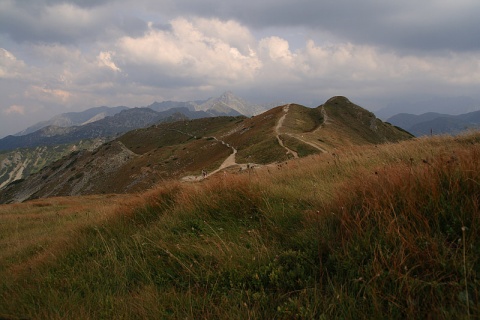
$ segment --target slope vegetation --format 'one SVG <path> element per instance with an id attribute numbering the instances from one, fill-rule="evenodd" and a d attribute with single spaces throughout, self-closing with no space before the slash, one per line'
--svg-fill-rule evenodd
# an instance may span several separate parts
<path id="1" fill-rule="evenodd" d="M 204 318 L 227 319 L 264 318 L 345 319 L 478 318 L 480 314 L 480 214 L 480 133 L 454 137 L 439 137 L 410 140 L 394 144 L 356 146 L 292 161 L 274 169 L 268 166 L 240 174 L 217 175 L 198 183 L 167 182 L 143 194 L 118 196 L 113 195 L 40 199 L 23 203 L 0 206 L 0 258 L 0 317 L 45 319 L 76 318 L 88 319 L 109 318 Z"/>

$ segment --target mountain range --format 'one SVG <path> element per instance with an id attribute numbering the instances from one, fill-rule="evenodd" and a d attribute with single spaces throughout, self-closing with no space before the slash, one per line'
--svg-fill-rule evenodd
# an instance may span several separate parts
<path id="1" fill-rule="evenodd" d="M 244 100 L 236 96 L 231 92 L 227 91 L 219 97 L 207 99 L 208 100 L 199 100 L 182 102 L 176 101 L 171 101 L 155 102 L 147 107 L 157 111 L 165 111 L 172 108 L 187 108 L 193 111 L 203 111 L 212 116 L 226 115 L 233 116 L 239 115 L 252 116 L 267 110 L 273 106 L 255 104 Z"/>
<path id="2" fill-rule="evenodd" d="M 219 97 L 193 101 L 171 101 L 155 102 L 147 107 L 142 108 L 112 107 L 100 107 L 88 109 L 84 111 L 64 113 L 56 116 L 47 121 L 40 122 L 11 136 L 0 139 L 0 188 L 15 180 L 21 179 L 39 170 L 44 166 L 75 150 L 90 149 L 102 142 L 108 141 L 127 131 L 166 121 L 174 121 L 187 118 L 192 119 L 221 116 L 237 116 L 242 114 L 249 115 L 268 109 L 267 105 L 255 105 L 237 97 L 232 92 L 226 92 Z"/>
<path id="3" fill-rule="evenodd" d="M 468 113 L 480 110 L 480 101 L 474 98 L 458 96 L 460 97 L 436 97 L 415 99 L 411 97 L 408 99 L 403 99 L 393 102 L 392 102 L 385 107 L 374 112 L 380 118 L 385 120 L 399 113 L 405 113 L 419 115 L 427 113 L 434 112 L 445 114 L 456 115 Z"/>
<path id="4" fill-rule="evenodd" d="M 388 119 L 387 122 L 404 129 L 416 136 L 421 136 L 433 134 L 452 134 L 454 135 L 465 131 L 469 129 L 475 129 L 480 127 L 480 111 L 476 111 L 458 115 L 453 115 L 431 112 L 418 115 L 404 113 L 398 114 Z"/>
<path id="5" fill-rule="evenodd" d="M 81 112 L 70 112 L 57 115 L 50 119 L 46 121 L 39 122 L 13 135 L 16 136 L 21 136 L 29 134 L 48 126 L 61 127 L 80 126 L 100 120 L 106 117 L 115 115 L 121 111 L 128 109 L 128 108 L 123 106 L 113 107 L 101 106 L 103 107 L 97 107 L 91 108 Z"/>
<path id="6" fill-rule="evenodd" d="M 81 150 L 72 153 L 44 167 L 40 171 L 20 180 L 15 181 L 0 190 L 0 203 L 23 201 L 29 199 L 65 195 L 76 195 L 110 193 L 128 193 L 146 190 L 166 179 L 180 179 L 186 181 L 197 181 L 205 177 L 200 173 L 213 174 L 221 170 L 236 172 L 260 166 L 277 166 L 290 159 L 326 152 L 333 152 L 333 161 L 337 161 L 336 149 L 348 146 L 394 142 L 412 138 L 409 133 L 376 118 L 374 114 L 351 102 L 346 97 L 334 97 L 314 109 L 295 104 L 278 106 L 258 115 L 248 118 L 244 116 L 226 116 L 192 119 L 181 117 L 177 121 L 158 123 L 145 128 L 132 130 L 103 144 L 93 151 Z M 130 110 L 124 110 L 117 115 L 124 114 Z"/>
<path id="7" fill-rule="evenodd" d="M 177 120 L 183 117 L 194 119 L 206 117 L 243 115 L 250 116 L 262 109 L 263 107 L 249 103 L 237 97 L 230 92 L 226 92 L 218 98 L 213 98 L 203 101 L 194 101 L 182 102 L 172 101 L 156 102 L 144 108 L 137 108 L 115 107 L 111 108 L 105 107 L 92 108 L 81 112 L 71 112 L 58 115 L 47 121 L 40 122 L 14 135 L 0 139 L 0 150 L 12 150 L 18 148 L 25 148 L 72 143 L 83 139 L 104 138 L 112 137 L 130 130 L 147 126 L 162 121 L 168 121 Z"/>
<path id="8" fill-rule="evenodd" d="M 145 107 L 158 112 L 181 108 L 184 110 L 195 111 L 203 111 L 203 114 L 197 114 L 192 117 L 201 117 L 228 115 L 234 116 L 239 115 L 252 116 L 268 109 L 268 106 L 250 103 L 236 96 L 231 92 L 225 92 L 220 97 L 212 98 L 206 100 L 184 101 L 171 101 L 155 102 Z M 70 112 L 57 115 L 46 121 L 39 122 L 13 135 L 16 136 L 23 136 L 37 131 L 48 126 L 59 127 L 81 126 L 101 120 L 107 117 L 113 116 L 122 111 L 130 109 L 124 106 L 112 107 L 103 106 L 91 108 L 80 112 Z"/>

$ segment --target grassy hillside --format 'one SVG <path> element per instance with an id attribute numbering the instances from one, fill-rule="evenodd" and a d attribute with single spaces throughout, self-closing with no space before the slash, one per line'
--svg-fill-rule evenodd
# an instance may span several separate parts
<path id="1" fill-rule="evenodd" d="M 48 319 L 80 318 L 84 319 L 113 318 L 210 318 L 233 319 L 258 318 L 354 319 L 457 318 L 479 318 L 480 302 L 480 132 L 456 137 L 424 138 L 386 145 L 342 148 L 329 152 L 237 174 L 216 175 L 199 183 L 166 182 L 141 195 L 103 196 L 56 198 L 0 206 L 0 280 L 0 317 Z"/>
<path id="2" fill-rule="evenodd" d="M 203 170 L 214 172 L 218 170 L 238 171 L 253 166 L 260 166 L 283 162 L 293 158 L 328 152 L 347 146 L 374 144 L 411 139 L 411 135 L 379 120 L 370 112 L 352 103 L 346 97 L 333 97 L 320 107 L 312 109 L 300 105 L 292 104 L 276 107 L 252 118 L 238 117 L 221 117 L 187 120 L 158 124 L 142 129 L 133 130 L 93 151 L 72 153 L 22 181 L 17 181 L 0 190 L 0 203 L 9 203 L 44 197 L 109 193 L 127 193 L 144 191 L 163 181 L 173 179 L 198 180 Z"/>
<path id="3" fill-rule="evenodd" d="M 382 121 L 376 118 L 374 114 L 354 104 L 344 97 L 333 97 L 327 101 L 324 105 L 320 106 L 324 111 L 327 116 L 327 120 L 323 128 L 325 140 L 338 145 L 342 141 L 345 145 L 352 144 L 380 143 L 400 141 L 413 136 L 407 132 Z"/>

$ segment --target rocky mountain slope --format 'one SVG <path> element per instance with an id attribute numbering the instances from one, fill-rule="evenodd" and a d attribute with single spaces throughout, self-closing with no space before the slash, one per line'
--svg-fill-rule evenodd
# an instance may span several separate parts
<path id="1" fill-rule="evenodd" d="M 236 96 L 231 92 L 224 92 L 221 96 L 212 98 L 205 100 L 188 101 L 184 102 L 174 101 L 155 102 L 147 107 L 157 111 L 164 111 L 173 108 L 179 108 L 177 107 L 187 108 L 193 111 L 202 111 L 211 116 L 224 116 L 222 115 L 235 116 L 240 115 L 251 116 L 265 111 L 270 109 L 266 106 L 252 103 Z"/>
<path id="2" fill-rule="evenodd" d="M 15 180 L 22 179 L 29 174 L 38 171 L 43 166 L 67 154 L 67 151 L 82 145 L 79 149 L 84 149 L 84 145 L 91 145 L 90 139 L 105 141 L 132 129 L 144 127 L 160 121 L 172 121 L 186 118 L 193 119 L 227 115 L 234 116 L 241 114 L 229 106 L 243 105 L 244 106 L 252 106 L 230 93 L 226 93 L 220 97 L 202 101 L 180 102 L 170 101 L 156 102 L 146 108 L 131 108 L 121 107 L 111 108 L 105 107 L 93 108 L 80 112 L 65 113 L 52 118 L 48 121 L 40 122 L 14 136 L 10 136 L 0 139 L 0 149 L 5 151 L 0 158 L 1 163 L 0 174 L 0 188 Z M 245 108 L 243 112 L 249 112 Z"/>
<path id="3" fill-rule="evenodd" d="M 76 143 L 51 146 L 41 146 L 33 148 L 19 149 L 11 151 L 6 151 L 0 152 L 0 189 L 12 182 L 16 180 L 20 180 L 32 174 L 37 172 L 45 166 L 69 154 L 74 151 L 81 150 L 93 150 L 105 142 L 105 139 L 93 139 L 91 140 L 82 140 Z"/>
<path id="4" fill-rule="evenodd" d="M 346 97 L 333 97 L 324 104 L 314 109 L 294 104 L 277 107 L 251 118 L 239 117 L 216 117 L 157 124 L 148 128 L 133 130 L 114 140 L 104 144 L 95 150 L 75 152 L 48 166 L 24 180 L 12 183 L 0 191 L 0 202 L 15 202 L 34 198 L 67 195 L 110 193 L 127 193 L 145 190 L 166 179 L 200 180 L 202 171 L 213 172 L 220 168 L 229 171 L 237 171 L 280 162 L 317 153 L 331 152 L 335 149 L 351 145 L 374 144 L 404 140 L 412 137 L 409 133 L 382 122 L 370 112 L 352 103 Z"/>
<path id="5" fill-rule="evenodd" d="M 236 96 L 231 92 L 226 92 L 217 98 L 212 98 L 200 104 L 195 105 L 195 110 L 202 111 L 212 112 L 214 114 L 240 115 L 251 116 L 267 110 L 259 105 L 254 104 L 246 101 Z"/>

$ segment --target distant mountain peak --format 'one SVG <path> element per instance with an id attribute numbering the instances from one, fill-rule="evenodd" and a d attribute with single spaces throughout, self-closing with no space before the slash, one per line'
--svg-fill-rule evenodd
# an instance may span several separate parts
<path id="1" fill-rule="evenodd" d="M 90 123 L 100 120 L 108 116 L 112 116 L 128 108 L 123 106 L 111 107 L 102 106 L 88 109 L 83 111 L 77 112 L 72 112 L 64 113 L 57 115 L 46 121 L 39 122 L 15 134 L 14 136 L 21 136 L 29 134 L 48 126 L 64 127 L 68 127 L 84 125 Z"/>
<path id="2" fill-rule="evenodd" d="M 210 98 L 205 102 L 196 106 L 195 109 L 201 111 L 213 110 L 217 112 L 221 112 L 232 115 L 236 113 L 248 116 L 251 116 L 265 110 L 265 108 L 255 104 L 246 101 L 238 97 L 230 91 L 226 91 L 220 96 L 216 98 Z"/>
<path id="3" fill-rule="evenodd" d="M 219 98 L 221 100 L 241 100 L 241 98 L 235 96 L 233 92 L 229 91 L 225 91 Z"/>

